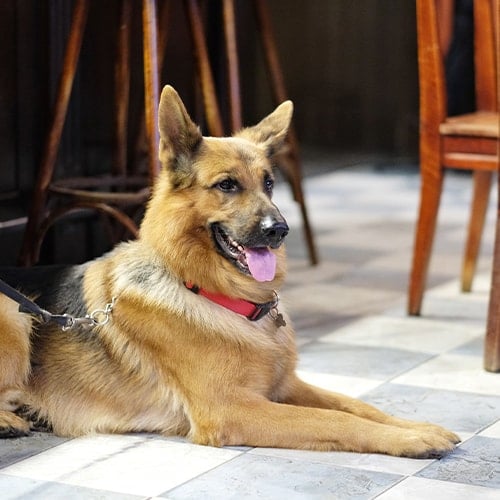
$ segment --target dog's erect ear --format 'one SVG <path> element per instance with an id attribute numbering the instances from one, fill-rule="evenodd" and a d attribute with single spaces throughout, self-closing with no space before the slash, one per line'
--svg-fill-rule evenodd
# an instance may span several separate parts
<path id="1" fill-rule="evenodd" d="M 273 157 L 281 148 L 285 140 L 291 121 L 293 110 L 293 103 L 288 100 L 279 105 L 274 111 L 262 120 L 256 126 L 246 128 L 237 133 L 236 135 L 247 139 L 264 146 L 268 157 Z"/>
<path id="2" fill-rule="evenodd" d="M 161 95 L 159 109 L 160 159 L 165 166 L 171 158 L 175 157 L 189 155 L 199 144 L 202 139 L 202 135 L 198 127 L 194 124 L 177 92 L 169 84 L 163 88 Z"/>

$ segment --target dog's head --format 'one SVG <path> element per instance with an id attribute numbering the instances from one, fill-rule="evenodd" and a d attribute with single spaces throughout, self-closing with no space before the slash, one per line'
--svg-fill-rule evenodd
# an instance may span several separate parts
<path id="1" fill-rule="evenodd" d="M 279 285 L 283 278 L 285 269 L 283 241 L 288 231 L 287 223 L 272 201 L 274 180 L 273 163 L 283 144 L 290 123 L 293 107 L 290 101 L 283 103 L 257 125 L 242 130 L 229 138 L 202 137 L 198 127 L 193 123 L 177 93 L 172 87 L 166 86 L 162 92 L 159 111 L 160 149 L 159 156 L 163 167 L 158 179 L 141 228 L 141 238 L 151 243 L 181 279 L 224 293 L 248 295 L 250 289 L 256 300 L 265 300 L 270 289 Z"/>

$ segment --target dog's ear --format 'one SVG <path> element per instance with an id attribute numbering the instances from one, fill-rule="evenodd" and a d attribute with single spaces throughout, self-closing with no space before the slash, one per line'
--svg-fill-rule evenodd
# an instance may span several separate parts
<path id="1" fill-rule="evenodd" d="M 189 156 L 198 146 L 202 139 L 202 135 L 198 127 L 194 124 L 177 92 L 169 84 L 163 88 L 160 100 L 159 111 L 160 152 L 159 153 L 160 159 L 165 166 L 174 158 Z"/>
<path id="2" fill-rule="evenodd" d="M 290 125 L 293 112 L 293 103 L 288 100 L 279 105 L 274 111 L 254 126 L 246 128 L 237 133 L 236 135 L 247 139 L 264 146 L 268 157 L 271 158 L 279 152 L 284 142 Z"/>

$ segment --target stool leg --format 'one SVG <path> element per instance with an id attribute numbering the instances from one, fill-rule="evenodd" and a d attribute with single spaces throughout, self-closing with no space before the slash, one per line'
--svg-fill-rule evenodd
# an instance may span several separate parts
<path id="1" fill-rule="evenodd" d="M 164 0 L 161 4 L 160 8 L 158 26 L 158 72 L 160 81 L 160 77 L 164 64 L 165 55 L 167 46 L 171 19 L 171 0 Z M 148 149 L 145 126 L 145 117 L 143 111 L 140 117 L 137 135 L 134 144 L 133 158 L 129 167 L 128 172 L 133 175 L 137 174 L 139 166 L 143 157 L 147 155 Z"/>
<path id="2" fill-rule="evenodd" d="M 122 0 L 120 20 L 118 31 L 118 49 L 117 60 L 115 70 L 115 97 L 116 119 L 116 132 L 115 159 L 113 167 L 113 174 L 122 176 L 126 175 L 127 167 L 127 144 L 128 116 L 130 85 L 130 28 L 132 12 L 132 0 Z"/>
<path id="3" fill-rule="evenodd" d="M 493 173 L 488 171 L 483 171 L 477 170 L 473 172 L 474 188 L 466 243 L 462 268 L 461 283 L 462 292 L 470 292 L 475 271 L 480 247 L 481 238 L 483 231 L 489 199 L 490 195 Z"/>
<path id="4" fill-rule="evenodd" d="M 231 130 L 234 132 L 242 128 L 241 96 L 240 79 L 238 61 L 238 54 L 235 23 L 235 19 L 234 0 L 223 0 L 223 19 L 228 76 L 229 94 L 229 100 L 230 120 Z"/>
<path id="5" fill-rule="evenodd" d="M 211 134 L 215 136 L 224 136 L 224 130 L 217 100 L 214 82 L 210 66 L 206 41 L 199 5 L 197 0 L 185 0 L 184 4 L 186 9 L 190 27 L 201 86 L 201 90 L 204 104 L 208 128 Z"/>
<path id="6" fill-rule="evenodd" d="M 35 185 L 20 255 L 19 260 L 20 265 L 27 266 L 34 264 L 34 248 L 39 248 L 39 229 L 40 221 L 45 211 L 45 206 L 47 199 L 48 190 L 53 174 L 72 89 L 88 14 L 89 0 L 77 0 L 73 10 L 70 33 L 65 52 L 62 71 L 57 91 L 51 124 L 45 143 L 40 167 Z"/>
<path id="7" fill-rule="evenodd" d="M 157 21 L 156 0 L 143 0 L 142 18 L 143 22 L 143 54 L 145 97 L 145 121 L 148 146 L 148 152 L 149 172 L 151 183 L 160 170 L 160 165 L 158 157 L 159 145 L 158 119 L 159 89 L 158 59 L 157 54 L 158 47 L 157 36 Z"/>
<path id="8" fill-rule="evenodd" d="M 280 103 L 287 99 L 283 74 L 280 64 L 270 16 L 266 2 L 266 0 L 254 0 L 255 9 L 261 34 L 265 57 L 271 79 L 272 87 L 276 101 Z M 311 264 L 315 266 L 318 262 L 317 253 L 307 211 L 303 194 L 298 142 L 294 128 L 291 127 L 288 134 L 288 140 L 290 148 L 289 157 L 289 163 L 284 165 L 287 169 L 287 178 L 291 185 L 295 201 L 300 205 L 303 221 L 306 240 Z"/>

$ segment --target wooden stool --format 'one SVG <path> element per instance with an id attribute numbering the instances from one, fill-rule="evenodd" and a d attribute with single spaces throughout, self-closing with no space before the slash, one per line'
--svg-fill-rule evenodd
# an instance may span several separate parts
<path id="1" fill-rule="evenodd" d="M 142 207 L 149 196 L 149 188 L 160 167 L 158 159 L 159 138 L 157 129 L 159 93 L 159 64 L 164 60 L 170 21 L 170 0 L 163 1 L 158 20 L 156 0 L 142 0 L 143 62 L 145 97 L 144 140 L 148 157 L 148 176 L 131 175 L 127 166 L 127 130 L 130 72 L 130 30 L 133 0 L 122 0 L 116 78 L 116 130 L 115 161 L 111 175 L 97 178 L 93 177 L 53 180 L 55 166 L 86 25 L 90 0 L 76 0 L 50 127 L 48 132 L 30 209 L 19 261 L 23 265 L 32 265 L 38 261 L 40 248 L 47 231 L 55 222 L 71 212 L 88 209 L 104 214 L 117 222 L 135 237 L 138 232 L 137 225 L 127 211 L 132 207 Z M 183 0 L 190 29 L 207 126 L 210 135 L 223 136 L 224 131 L 209 59 L 201 11 L 197 0 Z M 295 199 L 301 207 L 311 263 L 316 264 L 317 258 L 302 191 L 297 141 L 292 130 L 290 141 L 290 149 L 280 166 L 292 188 Z M 276 99 L 280 102 L 286 98 L 268 13 L 264 2 L 256 2 L 267 61 L 271 72 Z M 224 2 L 224 23 L 230 72 L 235 72 L 237 61 L 233 2 Z M 231 86 L 230 106 L 232 111 L 241 109 L 238 78 Z M 241 127 L 241 113 L 230 123 L 233 130 Z M 102 191 L 103 186 L 110 190 Z"/>
<path id="2" fill-rule="evenodd" d="M 158 152 L 159 140 L 157 129 L 157 104 L 159 99 L 157 61 L 156 0 L 143 0 L 142 5 L 146 131 L 148 150 L 148 167 L 149 179 L 126 176 L 126 126 L 128 106 L 130 72 L 129 61 L 129 34 L 132 0 L 122 0 L 121 26 L 118 50 L 118 61 L 116 102 L 117 120 L 116 160 L 112 175 L 101 178 L 79 178 L 53 181 L 55 164 L 64 126 L 88 16 L 90 0 L 76 0 L 73 11 L 71 26 L 55 101 L 52 119 L 44 146 L 40 167 L 35 185 L 19 260 L 21 265 L 32 265 L 38 261 L 41 244 L 49 227 L 68 213 L 89 209 L 108 215 L 122 225 L 133 235 L 137 235 L 137 227 L 132 218 L 124 212 L 125 207 L 142 205 L 148 199 L 150 182 L 159 170 Z M 110 188 L 107 192 L 95 191 L 96 186 Z M 53 207 L 48 204 L 52 198 L 59 202 Z"/>

